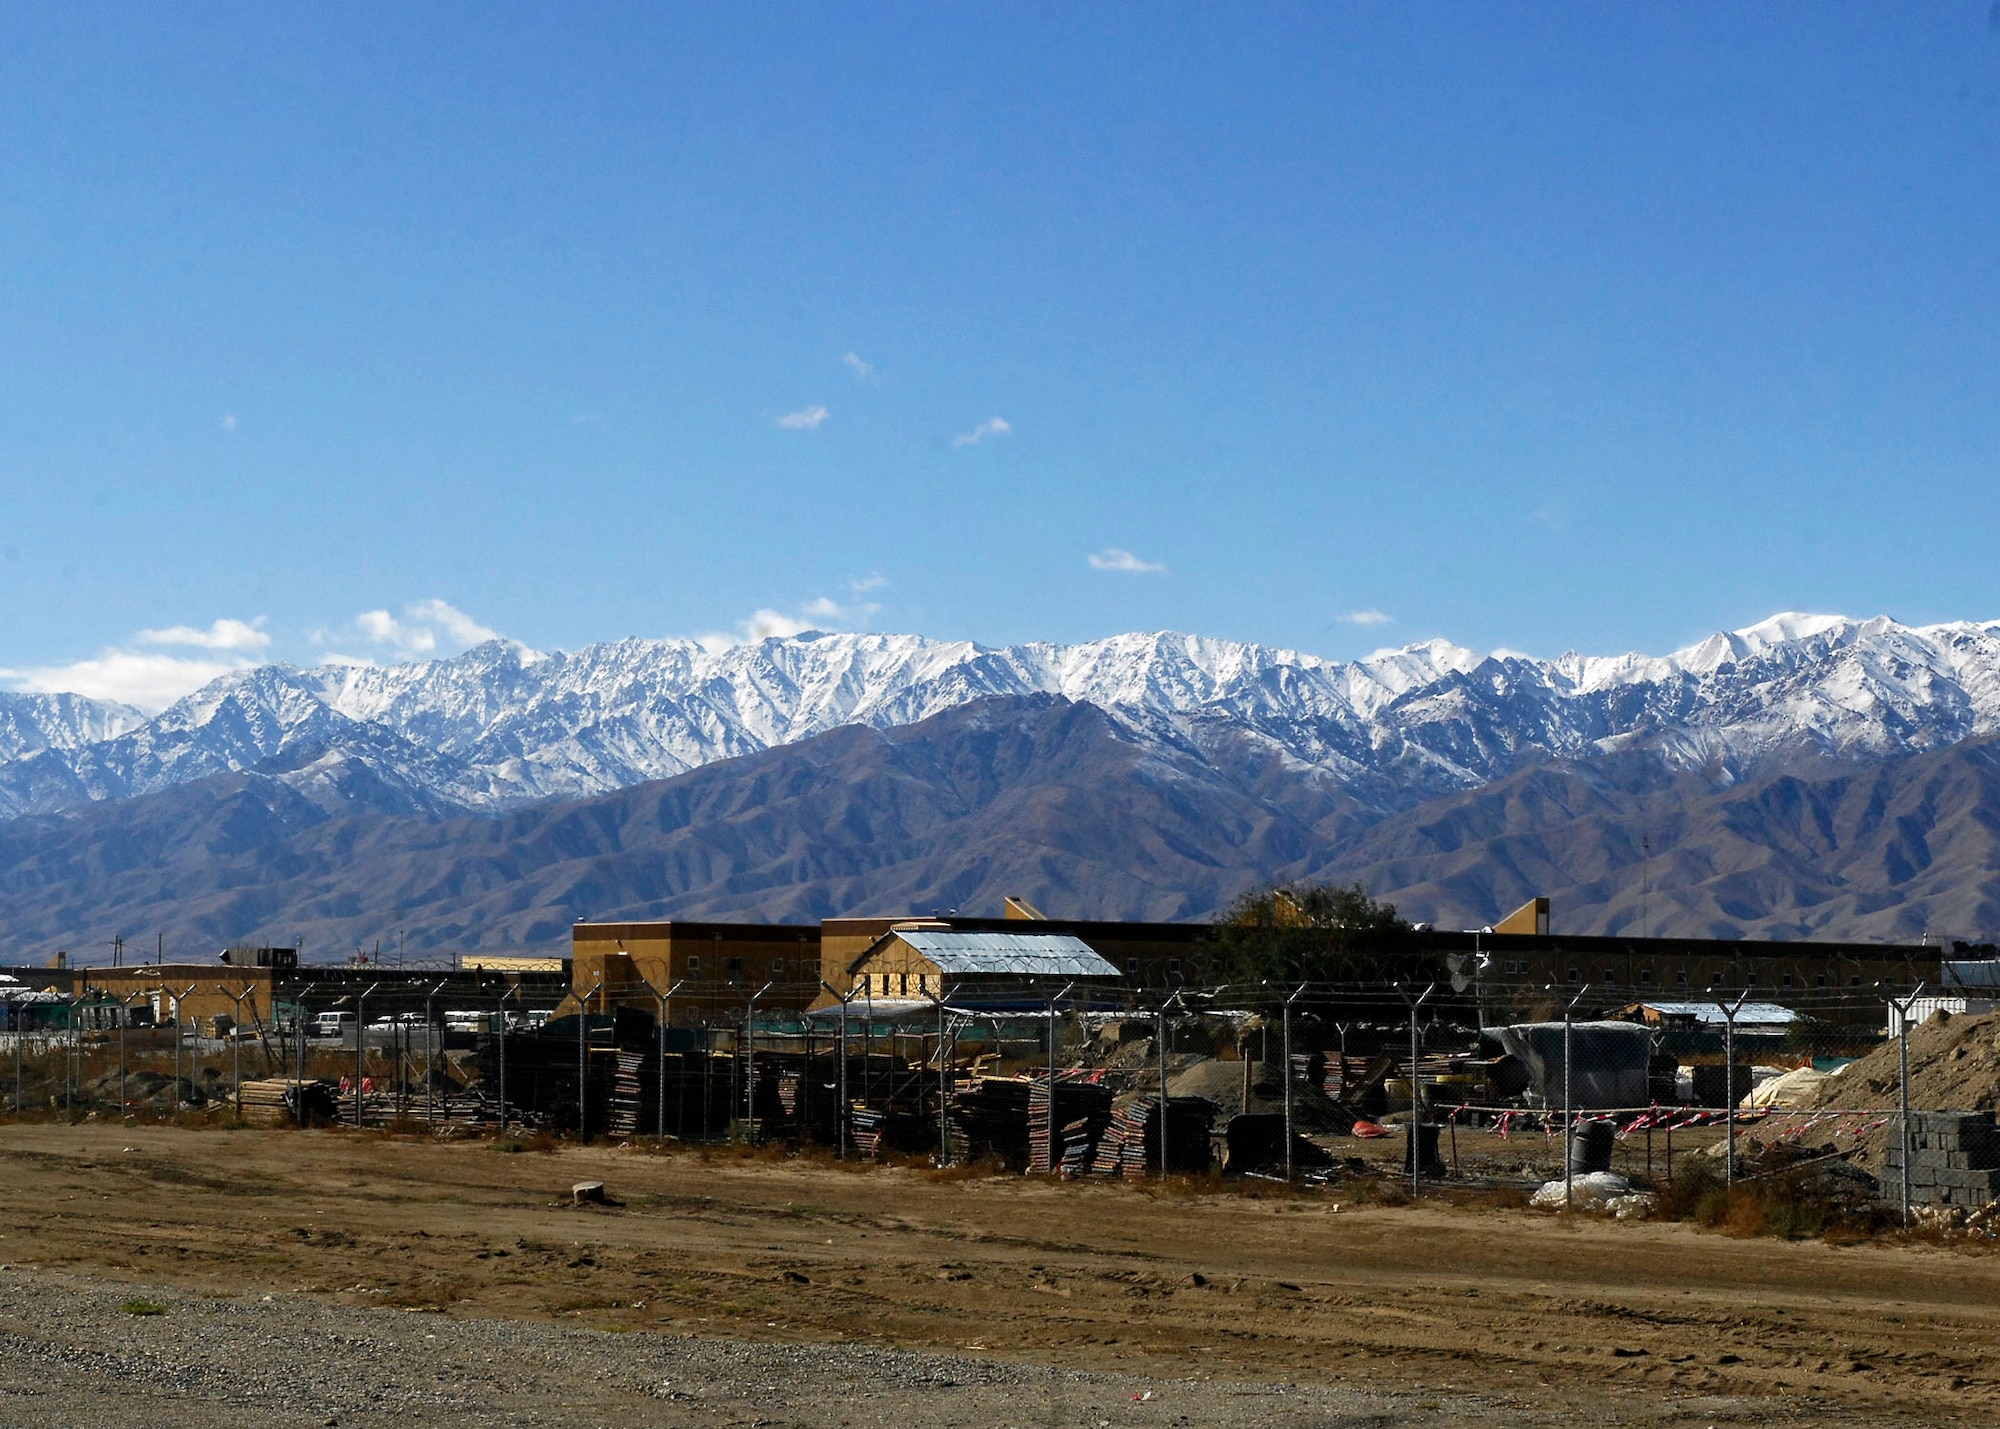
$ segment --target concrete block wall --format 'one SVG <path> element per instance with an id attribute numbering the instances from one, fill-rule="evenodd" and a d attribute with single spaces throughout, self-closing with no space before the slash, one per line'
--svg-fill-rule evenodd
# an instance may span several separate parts
<path id="1" fill-rule="evenodd" d="M 1993 1111 L 1911 1112 L 1908 1138 L 1911 1199 L 1916 1204 L 1967 1207 L 1985 1206 L 2000 1197 L 2000 1126 Z M 1895 1193 L 1900 1187 L 1904 1159 L 1902 1118 L 1892 1116 L 1886 1129 L 1888 1142 L 1883 1180 L 1885 1192 Z"/>

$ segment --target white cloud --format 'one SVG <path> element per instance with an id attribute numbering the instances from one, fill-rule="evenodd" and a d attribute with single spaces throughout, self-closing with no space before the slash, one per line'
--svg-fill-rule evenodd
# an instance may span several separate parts
<path id="1" fill-rule="evenodd" d="M 850 629 L 862 624 L 883 608 L 878 604 L 858 599 L 844 603 L 823 595 L 805 602 L 795 616 L 771 608 L 760 608 L 747 620 L 739 622 L 734 632 L 707 632 L 694 637 L 706 650 L 717 651 L 770 638 L 788 638 L 812 631 Z M 886 578 L 876 574 L 847 583 L 849 591 L 857 596 L 889 584 Z"/>
<path id="2" fill-rule="evenodd" d="M 1393 623 L 1393 617 L 1377 609 L 1370 608 L 1342 613 L 1334 617 L 1340 622 L 1358 626 L 1378 626 Z"/>
<path id="3" fill-rule="evenodd" d="M 498 632 L 481 624 L 465 613 L 441 599 L 433 598 L 419 601 L 405 608 L 406 616 L 415 620 L 428 622 L 442 628 L 453 641 L 468 646 L 484 643 L 500 638 Z"/>
<path id="4" fill-rule="evenodd" d="M 254 662 L 238 658 L 190 658 L 155 652 L 125 650 L 112 647 L 95 656 L 66 664 L 19 669 L 0 669 L 0 678 L 18 690 L 34 693 L 72 693 L 130 704 L 153 713 L 219 677 L 251 666 Z"/>
<path id="5" fill-rule="evenodd" d="M 320 646 L 358 636 L 369 643 L 384 648 L 395 658 L 429 657 L 447 646 L 456 651 L 502 637 L 496 632 L 442 599 L 432 598 L 404 604 L 399 617 L 385 608 L 359 613 L 344 631 L 313 631 L 312 641 Z M 373 664 L 371 657 L 328 654 L 328 663 Z"/>
<path id="6" fill-rule="evenodd" d="M 205 628 L 185 625 L 140 630 L 132 638 L 131 645 L 177 647 L 210 652 L 202 655 L 180 655 L 161 650 L 108 646 L 92 657 L 61 663 L 21 668 L 0 668 L 0 682 L 14 689 L 34 693 L 71 693 L 129 704 L 152 712 L 163 708 L 217 678 L 258 664 L 252 652 L 261 652 L 271 644 L 260 617 L 253 621 L 221 617 Z"/>
<path id="7" fill-rule="evenodd" d="M 1143 560 L 1127 549 L 1110 547 L 1087 555 L 1088 564 L 1095 570 L 1134 573 L 1165 573 L 1168 567 L 1163 563 Z"/>
<path id="8" fill-rule="evenodd" d="M 215 650 L 260 650 L 268 647 L 272 639 L 261 629 L 263 618 L 259 617 L 256 621 L 248 622 L 226 618 L 215 620 L 207 630 L 183 625 L 139 631 L 134 638 L 141 644 L 191 647 Z"/>
<path id="9" fill-rule="evenodd" d="M 878 374 L 878 369 L 872 364 L 853 351 L 849 351 L 840 358 L 841 363 L 848 367 L 858 381 L 866 382 L 874 380 Z"/>
<path id="10" fill-rule="evenodd" d="M 794 412 L 785 414 L 775 419 L 775 425 L 781 429 L 810 431 L 818 428 L 830 415 L 829 409 L 822 405 L 812 405 Z"/>
<path id="11" fill-rule="evenodd" d="M 224 414 L 220 419 L 220 426 L 225 432 L 232 433 L 237 429 L 237 418 L 232 414 Z"/>
<path id="12" fill-rule="evenodd" d="M 1003 418 L 996 416 L 980 423 L 971 431 L 955 437 L 952 442 L 953 447 L 965 447 L 977 445 L 989 438 L 1010 435 L 1013 430 L 1010 424 Z"/>

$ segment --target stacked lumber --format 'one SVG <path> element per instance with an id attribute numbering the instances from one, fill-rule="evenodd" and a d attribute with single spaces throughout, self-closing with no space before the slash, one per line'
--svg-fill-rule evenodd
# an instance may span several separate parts
<path id="1" fill-rule="evenodd" d="M 1160 1135 L 1163 1123 L 1167 1139 L 1167 1169 L 1171 1172 L 1205 1172 L 1212 1164 L 1211 1130 L 1218 1107 L 1206 1098 L 1176 1097 L 1167 1099 L 1163 1120 L 1158 1096 L 1138 1096 L 1120 1099 L 1100 1140 L 1090 1169 L 1098 1175 L 1144 1175 L 1159 1168 Z"/>
<path id="2" fill-rule="evenodd" d="M 1112 1117 L 1113 1092 L 1107 1085 L 1083 1081 L 1057 1082 L 1052 1100 L 1049 1082 L 1044 1078 L 1031 1085 L 1028 1109 L 1029 1141 L 1029 1169 L 1044 1174 L 1050 1172 L 1052 1156 L 1059 1168 L 1087 1165 L 1093 1156 L 1097 1142 Z M 1051 1126 L 1057 1129 L 1057 1136 L 1051 1137 Z"/>
<path id="3" fill-rule="evenodd" d="M 615 1063 L 611 1071 L 611 1085 L 607 1100 L 605 1132 L 618 1137 L 637 1134 L 644 1095 L 641 1070 L 646 1061 L 644 1053 L 621 1050 L 613 1052 Z"/>
<path id="4" fill-rule="evenodd" d="M 335 1116 L 334 1087 L 324 1080 L 310 1079 L 302 1082 L 296 1079 L 270 1078 L 242 1082 L 239 1107 L 244 1120 L 257 1124 L 272 1125 L 318 1118 L 329 1120 Z"/>
<path id="5" fill-rule="evenodd" d="M 1031 1100 L 1038 1087 L 1023 1078 L 979 1077 L 953 1092 L 947 1114 L 947 1157 L 952 1164 L 963 1164 L 982 1159 L 992 1160 L 1017 1170 L 1029 1161 Z"/>

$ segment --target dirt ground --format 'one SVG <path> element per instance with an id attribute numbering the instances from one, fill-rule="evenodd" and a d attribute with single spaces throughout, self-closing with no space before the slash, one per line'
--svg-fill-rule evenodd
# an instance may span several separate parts
<path id="1" fill-rule="evenodd" d="M 688 1152 L 658 1155 L 608 1147 L 507 1153 L 488 1141 L 445 1143 L 348 1133 L 18 1123 L 0 1128 L 0 1261 L 11 1275 L 119 1285 L 138 1282 L 254 1304 L 262 1295 L 468 1321 L 546 1321 L 576 1329 L 785 1345 L 844 1343 L 1179 1382 L 1286 1384 L 1420 1396 L 1427 1413 L 1371 1415 L 1372 1422 L 1485 1422 L 1496 1404 L 1510 1423 L 2000 1423 L 2000 1257 L 1970 1249 L 1740 1240 L 1677 1226 L 1460 1206 L 1354 1204 L 1333 1193 L 1260 1197 L 1153 1184 L 1074 1184 Z M 573 1207 L 567 1189 L 578 1179 L 603 1179 L 617 1205 Z M 57 1333 L 16 1311 L 0 1327 L 28 1342 Z M 1464 1415 L 1431 1413 L 1457 1395 Z M 618 1422 L 674 1422 L 630 1412 Z"/>

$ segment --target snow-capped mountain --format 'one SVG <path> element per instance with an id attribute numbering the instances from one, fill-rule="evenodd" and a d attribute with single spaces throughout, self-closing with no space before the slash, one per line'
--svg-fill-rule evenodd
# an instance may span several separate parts
<path id="1" fill-rule="evenodd" d="M 1488 782 L 1537 761 L 1641 746 L 1723 783 L 1772 760 L 1814 754 L 1867 759 L 1928 750 L 2000 729 L 2000 622 L 1907 627 L 1889 620 L 1785 614 L 1665 656 L 1485 656 L 1436 640 L 1346 664 L 1276 648 L 1170 633 L 1125 635 L 1073 645 L 1031 644 L 997 649 L 903 635 L 808 634 L 713 651 L 691 641 L 633 639 L 546 654 L 495 641 L 451 659 L 388 667 L 263 667 L 222 677 L 153 718 L 67 696 L 0 696 L 0 815 L 50 811 L 148 792 L 231 770 L 260 769 L 335 799 L 357 787 L 415 809 L 496 810 L 541 797 L 603 793 L 850 724 L 897 727 L 986 696 L 1050 693 L 1105 707 L 1134 735 L 1197 752 L 1220 741 L 1247 741 L 1294 770 L 1347 788 L 1364 805 L 1385 809 Z M 67 715 L 21 701 L 72 701 Z"/>
<path id="2" fill-rule="evenodd" d="M 140 710 L 114 702 L 98 701 L 76 694 L 0 693 L 0 762 L 19 760 L 44 749 L 69 752 L 116 736 L 145 723 L 147 716 Z"/>

